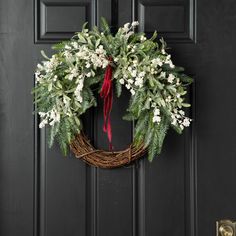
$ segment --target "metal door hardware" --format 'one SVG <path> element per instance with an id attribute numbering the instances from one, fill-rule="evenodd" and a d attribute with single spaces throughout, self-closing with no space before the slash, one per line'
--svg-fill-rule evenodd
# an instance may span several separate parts
<path id="1" fill-rule="evenodd" d="M 216 222 L 216 236 L 236 236 L 236 222 L 234 222 L 230 220 L 221 220 Z"/>

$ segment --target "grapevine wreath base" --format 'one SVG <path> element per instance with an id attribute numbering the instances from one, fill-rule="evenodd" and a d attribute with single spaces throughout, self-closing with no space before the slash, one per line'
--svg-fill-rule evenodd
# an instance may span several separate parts
<path id="1" fill-rule="evenodd" d="M 139 145 L 138 147 L 133 144 L 130 145 L 127 149 L 120 151 L 107 151 L 103 150 L 95 149 L 85 134 L 81 133 L 82 134 L 78 134 L 70 146 L 73 153 L 75 154 L 76 158 L 82 159 L 84 161 L 88 164 L 98 167 L 103 168 L 115 168 L 126 165 L 135 160 L 141 157 L 145 154 L 147 150 L 143 145 Z"/>

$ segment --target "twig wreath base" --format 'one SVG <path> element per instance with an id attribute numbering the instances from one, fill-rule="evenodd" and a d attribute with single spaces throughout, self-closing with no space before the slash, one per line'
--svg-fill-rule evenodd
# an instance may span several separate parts
<path id="1" fill-rule="evenodd" d="M 147 151 L 147 150 L 142 144 L 138 147 L 133 144 L 130 145 L 127 149 L 119 151 L 113 151 L 115 152 L 96 149 L 94 148 L 85 134 L 81 133 L 79 134 L 78 134 L 74 140 L 70 145 L 70 147 L 76 158 L 81 159 L 88 164 L 98 167 L 103 168 L 115 168 L 129 164 L 134 161 L 142 157 Z"/>

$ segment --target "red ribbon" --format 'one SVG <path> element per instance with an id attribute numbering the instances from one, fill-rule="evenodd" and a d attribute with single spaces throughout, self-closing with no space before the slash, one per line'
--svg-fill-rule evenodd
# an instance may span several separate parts
<path id="1" fill-rule="evenodd" d="M 103 131 L 108 134 L 107 135 L 109 143 L 109 149 L 112 150 L 112 130 L 111 126 L 110 115 L 112 108 L 113 97 L 112 80 L 112 68 L 110 64 L 110 62 L 106 68 L 102 88 L 100 93 L 100 97 L 103 98 L 103 114 L 104 116 Z M 109 56 L 109 62 L 113 61 L 112 60 L 111 56 L 110 58 Z"/>

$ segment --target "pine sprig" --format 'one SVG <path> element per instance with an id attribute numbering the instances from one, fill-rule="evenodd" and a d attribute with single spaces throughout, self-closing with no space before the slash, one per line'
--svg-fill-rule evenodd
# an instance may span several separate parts
<path id="1" fill-rule="evenodd" d="M 169 124 L 166 118 L 163 118 L 159 124 L 160 125 L 156 125 L 153 130 L 152 133 L 151 139 L 149 141 L 148 158 L 149 161 L 151 162 L 155 156 L 155 155 L 159 155 L 161 152 L 164 140 L 167 133 L 168 127 L 169 129 Z"/>

